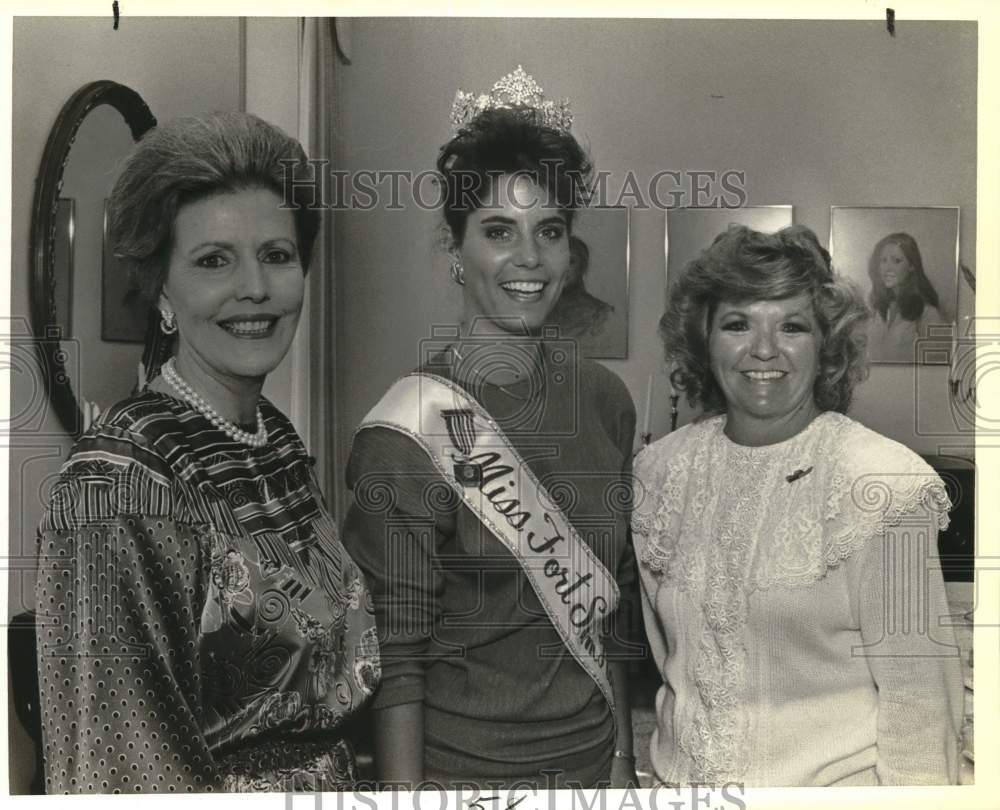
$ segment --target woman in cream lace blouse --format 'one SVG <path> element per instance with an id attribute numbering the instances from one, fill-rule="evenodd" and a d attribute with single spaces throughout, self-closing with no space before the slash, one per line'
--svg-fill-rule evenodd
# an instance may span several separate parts
<path id="1" fill-rule="evenodd" d="M 674 287 L 660 329 L 668 359 L 677 364 L 672 380 L 711 415 L 668 435 L 638 456 L 634 526 L 648 635 L 664 684 L 656 699 L 658 726 L 650 747 L 656 776 L 666 783 L 739 781 L 747 785 L 938 784 L 956 781 L 962 691 L 960 665 L 951 631 L 938 620 L 948 612 L 940 570 L 935 566 L 937 530 L 946 525 L 949 503 L 940 479 L 915 453 L 845 417 L 855 384 L 863 378 L 865 308 L 859 293 L 832 274 L 829 255 L 810 230 L 797 225 L 770 236 L 734 225 L 688 267 Z"/>

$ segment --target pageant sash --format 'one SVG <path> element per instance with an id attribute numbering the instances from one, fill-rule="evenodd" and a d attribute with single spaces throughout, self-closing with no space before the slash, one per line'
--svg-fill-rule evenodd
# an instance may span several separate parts
<path id="1" fill-rule="evenodd" d="M 517 559 L 567 649 L 601 689 L 615 717 L 615 706 L 602 639 L 603 620 L 615 610 L 619 597 L 618 585 L 481 405 L 454 383 L 434 375 L 415 373 L 399 378 L 357 428 L 385 427 L 404 433 L 418 443 L 464 503 Z"/>

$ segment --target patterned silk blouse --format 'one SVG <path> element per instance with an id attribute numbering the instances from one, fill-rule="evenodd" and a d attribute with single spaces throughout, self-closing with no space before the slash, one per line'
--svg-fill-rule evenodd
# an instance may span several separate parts
<path id="1" fill-rule="evenodd" d="M 373 692 L 381 672 L 371 601 L 361 573 L 344 549 L 312 475 L 307 454 L 289 421 L 268 402 L 261 402 L 269 441 L 259 450 L 234 442 L 183 402 L 149 390 L 114 407 L 77 444 L 56 485 L 40 528 L 39 575 L 36 593 L 39 670 L 47 792 L 340 789 L 351 786 L 355 777 L 353 754 L 339 729 Z"/>

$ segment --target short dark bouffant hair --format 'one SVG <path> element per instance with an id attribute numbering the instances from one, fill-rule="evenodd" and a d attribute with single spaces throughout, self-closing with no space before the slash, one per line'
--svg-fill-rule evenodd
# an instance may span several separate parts
<path id="1" fill-rule="evenodd" d="M 797 224 L 770 235 L 742 226 L 733 225 L 687 266 L 671 288 L 667 308 L 658 325 L 668 361 L 677 365 L 670 378 L 675 386 L 685 391 L 690 405 L 700 405 L 708 412 L 726 412 L 726 401 L 711 371 L 708 336 L 715 310 L 720 302 L 748 302 L 785 299 L 805 294 L 810 296 L 822 336 L 819 355 L 819 373 L 812 393 L 819 409 L 847 413 L 856 384 L 867 376 L 866 325 L 870 316 L 859 288 L 833 273 L 830 256 L 810 229 Z"/>
<path id="2" fill-rule="evenodd" d="M 121 166 L 108 206 L 109 233 L 114 253 L 128 265 L 133 287 L 138 289 L 147 304 L 154 304 L 165 282 L 177 214 L 182 205 L 218 194 L 253 188 L 271 189 L 284 199 L 287 175 L 292 193 L 291 205 L 302 268 L 307 269 L 320 223 L 315 186 L 302 180 L 313 176 L 300 143 L 275 126 L 247 113 L 231 112 L 175 119 L 148 132 Z"/>
<path id="3" fill-rule="evenodd" d="M 444 217 L 454 243 L 460 245 L 464 238 L 467 219 L 472 211 L 489 205 L 494 191 L 494 184 L 501 175 L 526 175 L 549 193 L 550 202 L 562 210 L 570 226 L 574 210 L 585 203 L 592 173 L 592 164 L 586 153 L 572 135 L 540 124 L 525 110 L 516 107 L 485 110 L 442 147 L 436 164 L 444 185 L 442 196 Z"/>

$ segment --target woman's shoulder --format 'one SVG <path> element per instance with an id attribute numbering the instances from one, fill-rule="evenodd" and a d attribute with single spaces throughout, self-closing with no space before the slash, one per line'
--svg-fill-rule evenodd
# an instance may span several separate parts
<path id="1" fill-rule="evenodd" d="M 642 449 L 636 456 L 633 467 L 636 477 L 648 484 L 668 474 L 668 468 L 683 467 L 686 472 L 689 468 L 687 458 L 693 448 L 720 435 L 726 418 L 722 415 L 717 415 L 700 419 L 683 426 L 669 433 Z"/>
<path id="2" fill-rule="evenodd" d="M 903 444 L 871 429 L 859 422 L 843 414 L 828 412 L 822 416 L 829 425 L 826 454 L 827 459 L 842 467 L 851 469 L 861 474 L 891 476 L 905 474 L 922 474 L 935 475 L 934 470 L 915 452 Z"/>
<path id="3" fill-rule="evenodd" d="M 827 414 L 826 418 L 833 428 L 822 450 L 820 461 L 829 467 L 828 479 L 831 492 L 828 501 L 831 514 L 849 502 L 852 512 L 868 513 L 882 525 L 890 523 L 900 515 L 922 507 L 937 514 L 940 526 L 946 525 L 950 503 L 943 483 L 932 467 L 915 452 L 901 443 L 883 435 L 842 414 Z"/>
<path id="4" fill-rule="evenodd" d="M 146 391 L 120 401 L 108 408 L 75 443 L 64 469 L 102 459 L 109 465 L 126 464 L 165 474 L 169 468 L 160 444 L 162 437 L 178 430 L 177 420 L 169 398 L 154 392 Z"/>
<path id="5" fill-rule="evenodd" d="M 596 360 L 581 357 L 576 360 L 580 381 L 600 397 L 610 400 L 620 407 L 634 409 L 634 404 L 629 389 L 620 376 Z"/>
<path id="6" fill-rule="evenodd" d="M 436 480 L 440 477 L 428 454 L 416 440 L 405 433 L 381 424 L 369 425 L 362 423 L 355 432 L 352 439 L 345 476 L 348 487 L 355 491 L 359 486 L 384 486 L 390 484 L 397 487 L 409 482 Z"/>
<path id="7" fill-rule="evenodd" d="M 155 453 L 176 467 L 191 464 L 191 455 L 197 455 L 202 449 L 199 439 L 210 425 L 204 416 L 187 404 L 170 395 L 151 389 L 146 390 L 118 403 L 104 414 L 94 428 L 102 432 L 122 431 L 148 446 Z M 261 396 L 259 402 L 260 413 L 264 420 L 268 438 L 266 449 L 285 457 L 291 455 L 307 458 L 308 454 L 294 426 L 285 414 L 266 398 Z"/>
<path id="8" fill-rule="evenodd" d="M 112 521 L 122 514 L 169 514 L 170 491 L 175 477 L 173 469 L 157 441 L 170 421 L 169 409 L 158 395 L 143 393 L 118 402 L 109 408 L 76 442 L 51 493 L 41 527 L 42 531 L 73 529 L 88 523 Z"/>
<path id="9" fill-rule="evenodd" d="M 580 401 L 598 415 L 598 419 L 610 436 L 614 437 L 616 442 L 628 443 L 628 452 L 631 453 L 637 417 L 636 410 L 630 391 L 624 382 L 617 374 L 596 361 L 586 358 L 581 358 L 577 361 L 579 394 Z"/>

